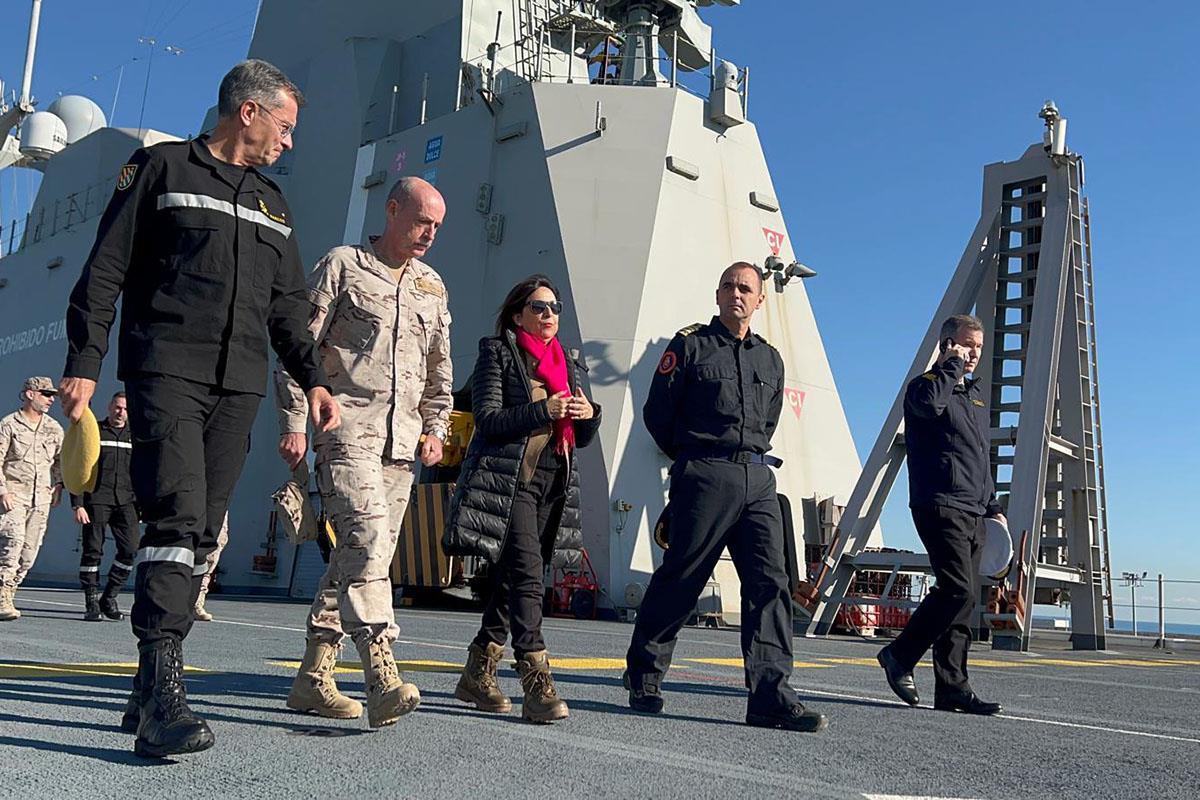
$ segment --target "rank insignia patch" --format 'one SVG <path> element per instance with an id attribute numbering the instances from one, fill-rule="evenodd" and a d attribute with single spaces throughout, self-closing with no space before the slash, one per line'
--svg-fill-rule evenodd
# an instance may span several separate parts
<path id="1" fill-rule="evenodd" d="M 139 165 L 134 164 L 125 164 L 119 172 L 118 179 L 116 186 L 117 190 L 127 190 L 132 184 Z"/>
<path id="2" fill-rule="evenodd" d="M 286 217 L 282 214 L 273 214 L 268 208 L 264 201 L 259 197 L 258 202 L 260 211 L 270 219 L 281 224 L 286 224 Z"/>
<path id="3" fill-rule="evenodd" d="M 422 278 L 415 279 L 415 287 L 421 292 L 443 298 L 444 294 L 442 287 L 432 281 Z"/>
<path id="4" fill-rule="evenodd" d="M 659 374 L 668 375 L 674 371 L 677 365 L 677 356 L 673 351 L 668 351 L 664 353 L 657 370 Z"/>

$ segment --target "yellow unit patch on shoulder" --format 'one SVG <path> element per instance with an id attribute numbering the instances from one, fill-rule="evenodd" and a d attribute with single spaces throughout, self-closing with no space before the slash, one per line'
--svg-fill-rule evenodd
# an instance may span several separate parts
<path id="1" fill-rule="evenodd" d="M 281 224 L 286 224 L 286 218 L 284 214 L 276 214 L 270 211 L 268 207 L 260 197 L 258 200 L 258 204 L 260 211 L 270 219 Z"/>
<path id="2" fill-rule="evenodd" d="M 986 405 L 985 402 L 979 399 L 972 399 L 972 403 L 976 406 L 980 407 L 984 407 Z"/>
<path id="3" fill-rule="evenodd" d="M 703 323 L 695 323 L 677 331 L 676 335 L 685 337 L 694 333 L 703 327 Z"/>
<path id="4" fill-rule="evenodd" d="M 417 278 L 415 281 L 415 286 L 419 291 L 439 297 L 443 297 L 446 294 L 444 288 L 438 284 L 426 278 Z"/>
<path id="5" fill-rule="evenodd" d="M 932 381 L 936 381 L 939 377 L 933 372 L 927 372 L 919 376 Z"/>

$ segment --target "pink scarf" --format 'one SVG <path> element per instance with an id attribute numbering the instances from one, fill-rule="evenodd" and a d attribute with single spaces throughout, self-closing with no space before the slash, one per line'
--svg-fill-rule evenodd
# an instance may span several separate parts
<path id="1" fill-rule="evenodd" d="M 523 329 L 518 328 L 515 333 L 518 346 L 533 359 L 536 364 L 534 375 L 543 381 L 550 397 L 563 391 L 570 393 L 566 357 L 557 336 L 545 344 Z M 557 453 L 564 454 L 575 447 L 575 437 L 572 418 L 564 417 L 554 421 L 555 449 Z"/>

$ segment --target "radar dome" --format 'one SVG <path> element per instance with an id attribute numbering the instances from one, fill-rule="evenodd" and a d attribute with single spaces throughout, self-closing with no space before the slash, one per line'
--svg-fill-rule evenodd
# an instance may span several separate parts
<path id="1" fill-rule="evenodd" d="M 31 114 L 23 122 L 20 129 L 20 154 L 35 159 L 48 159 L 63 149 L 67 144 L 67 127 L 59 117 L 47 111 L 39 111 Z"/>
<path id="2" fill-rule="evenodd" d="M 78 95 L 66 95 L 58 98 L 49 105 L 48 111 L 59 117 L 65 124 L 67 133 L 66 142 L 71 144 L 106 126 L 107 122 L 102 110 L 89 98 Z"/>

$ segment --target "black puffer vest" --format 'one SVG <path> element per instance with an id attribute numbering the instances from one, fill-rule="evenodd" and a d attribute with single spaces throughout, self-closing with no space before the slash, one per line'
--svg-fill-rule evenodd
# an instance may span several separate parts
<path id="1" fill-rule="evenodd" d="M 448 555 L 480 555 L 495 563 L 499 560 L 509 528 L 523 458 L 530 434 L 552 422 L 546 401 L 532 402 L 529 378 L 512 332 L 480 340 L 479 353 L 471 383 L 475 432 L 464 461 L 452 500 L 442 542 Z M 579 474 L 576 454 L 572 453 L 564 503 L 557 524 L 548 526 L 557 536 L 542 542 L 544 561 L 559 566 L 571 566 L 579 562 L 582 545 Z M 593 419 L 575 422 L 576 448 L 586 447 L 594 438 L 600 422 L 600 407 L 596 404 Z M 575 350 L 567 350 L 569 384 L 573 392 L 579 387 L 580 371 L 587 371 Z"/>

